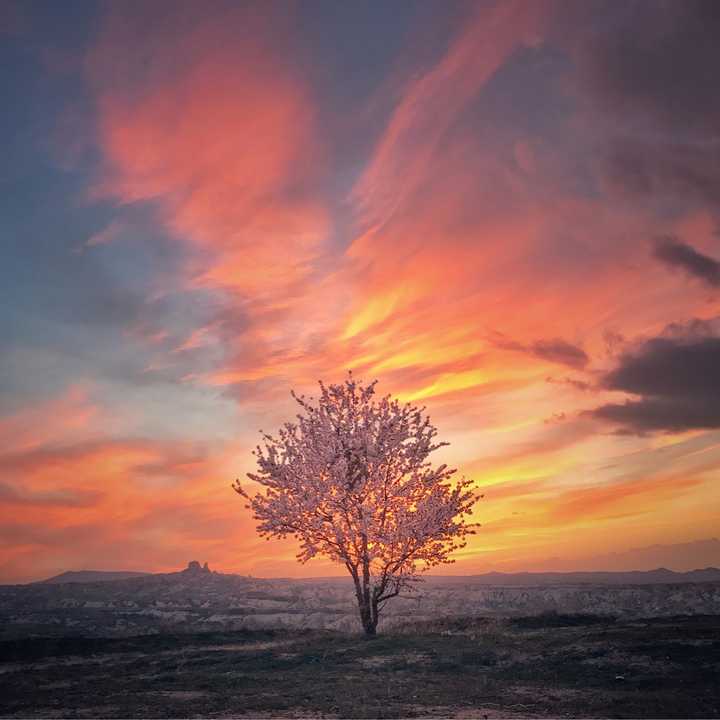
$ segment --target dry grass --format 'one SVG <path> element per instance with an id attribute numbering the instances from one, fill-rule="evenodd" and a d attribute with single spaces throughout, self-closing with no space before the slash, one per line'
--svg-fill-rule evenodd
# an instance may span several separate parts
<path id="1" fill-rule="evenodd" d="M 507 621 L 466 618 L 401 628 L 372 639 L 327 632 L 272 631 L 140 637 L 124 639 L 33 639 L 0 643 L 0 717 L 347 717 L 370 718 L 425 717 L 489 718 L 544 717 L 720 717 L 720 617 L 683 617 L 629 623 L 583 616 L 548 616 Z"/>

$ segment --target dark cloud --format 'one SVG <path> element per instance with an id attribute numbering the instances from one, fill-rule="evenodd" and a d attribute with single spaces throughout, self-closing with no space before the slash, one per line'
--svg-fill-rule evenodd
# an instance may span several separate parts
<path id="1" fill-rule="evenodd" d="M 547 383 L 552 384 L 564 385 L 575 388 L 576 390 L 585 391 L 589 391 L 595 389 L 595 386 L 589 382 L 575 378 L 564 376 L 566 377 L 558 378 L 552 376 L 548 376 L 545 380 Z"/>
<path id="2" fill-rule="evenodd" d="M 639 354 L 623 356 L 620 365 L 606 376 L 604 384 L 607 388 L 638 394 L 665 396 L 683 395 L 698 396 L 707 395 L 712 383 L 716 384 L 716 389 L 720 388 L 720 338 L 692 339 L 688 342 L 666 338 L 657 338 L 646 342 L 641 348 Z"/>
<path id="3" fill-rule="evenodd" d="M 653 253 L 656 258 L 670 267 L 679 269 L 713 287 L 720 287 L 720 262 L 700 253 L 691 246 L 673 237 L 668 236 L 656 240 Z"/>
<path id="4" fill-rule="evenodd" d="M 711 400 L 696 398 L 691 400 L 675 399 L 670 400 L 646 398 L 639 401 L 627 401 L 623 403 L 607 404 L 594 410 L 592 414 L 597 418 L 620 425 L 620 433 L 643 434 L 650 432 L 682 432 L 686 430 L 716 428 L 720 427 L 720 406 L 717 399 Z"/>
<path id="5" fill-rule="evenodd" d="M 720 65 L 720 4 L 714 0 L 684 0 L 680 2 L 659 2 L 655 0 L 642 0 L 630 3 L 575 4 L 581 10 L 568 9 L 575 19 L 580 12 L 585 20 L 570 37 L 574 40 L 580 90 L 589 101 L 599 121 L 603 117 L 608 134 L 604 143 L 603 162 L 606 178 L 620 190 L 653 198 L 662 195 L 685 201 L 717 204 L 720 199 L 720 149 L 716 141 L 720 128 L 720 95 L 717 91 L 717 69 Z M 598 16 L 588 23 L 588 14 Z"/>
<path id="6" fill-rule="evenodd" d="M 575 368 L 584 368 L 589 361 L 589 357 L 583 349 L 560 338 L 548 339 L 542 339 L 526 344 L 513 340 L 498 332 L 493 332 L 489 338 L 493 345 L 501 349 L 525 353 L 541 359 Z"/>
<path id="7" fill-rule="evenodd" d="M 616 355 L 625 343 L 626 340 L 622 333 L 612 329 L 606 329 L 603 333 L 603 339 L 605 347 L 605 352 L 608 357 L 612 357 Z"/>
<path id="8" fill-rule="evenodd" d="M 638 397 L 621 403 L 608 403 L 590 412 L 595 417 L 618 424 L 623 432 L 641 433 L 659 431 L 675 432 L 692 429 L 720 428 L 720 337 L 700 337 L 692 334 L 689 338 L 671 337 L 659 337 L 643 343 L 636 352 L 623 355 L 617 367 L 606 375 L 601 384 L 608 390 L 622 391 Z"/>
<path id="9" fill-rule="evenodd" d="M 548 340 L 540 340 L 533 343 L 529 349 L 531 353 L 537 357 L 558 363 L 578 368 L 584 367 L 589 361 L 589 357 L 582 348 L 571 344 L 561 339 L 552 339 Z"/>
<path id="10" fill-rule="evenodd" d="M 655 0 L 642 0 L 634 3 L 619 3 L 613 7 L 602 4 L 603 22 L 595 26 L 590 36 L 585 35 L 579 52 L 583 61 L 582 70 L 598 99 L 604 106 L 654 117 L 666 127 L 695 134 L 713 133 L 717 127 L 720 110 L 720 95 L 717 91 L 717 69 L 720 64 L 720 5 L 714 0 L 684 0 L 680 2 L 659 2 Z"/>
<path id="11" fill-rule="evenodd" d="M 606 181 L 624 193 L 651 198 L 659 196 L 668 196 L 694 203 L 716 205 L 720 203 L 720 149 L 711 137 L 698 141 L 652 140 L 629 137 L 614 137 L 609 140 L 603 161 Z"/>
<path id="12" fill-rule="evenodd" d="M 684 341 L 695 339 L 703 339 L 716 337 L 720 336 L 720 316 L 712 318 L 694 318 L 684 323 L 676 322 L 672 322 L 666 325 L 660 337 Z"/>

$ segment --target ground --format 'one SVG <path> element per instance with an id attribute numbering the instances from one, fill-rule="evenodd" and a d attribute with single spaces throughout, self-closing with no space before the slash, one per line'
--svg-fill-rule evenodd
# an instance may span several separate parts
<path id="1" fill-rule="evenodd" d="M 625 621 L 582 615 L 546 615 L 511 619 L 450 619 L 393 631 L 372 639 L 323 631 L 278 630 L 147 636 L 121 639 L 85 638 L 36 638 L 0 641 L 0 717 L 345 717 L 366 718 L 423 717 L 487 718 L 544 717 L 608 717 L 661 718 L 720 717 L 720 616 L 694 616 Z"/>

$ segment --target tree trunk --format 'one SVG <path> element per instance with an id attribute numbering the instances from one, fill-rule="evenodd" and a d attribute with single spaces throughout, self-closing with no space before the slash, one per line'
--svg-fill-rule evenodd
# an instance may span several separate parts
<path id="1" fill-rule="evenodd" d="M 378 623 L 377 611 L 373 612 L 373 610 L 371 602 L 365 603 L 363 597 L 363 602 L 360 603 L 360 616 L 364 631 L 367 636 L 376 636 L 377 621 Z"/>
<path id="2" fill-rule="evenodd" d="M 378 622 L 378 603 L 374 593 L 370 587 L 370 581 L 369 564 L 364 564 L 362 580 L 358 571 L 357 566 L 348 562 L 346 564 L 354 582 L 361 623 L 366 636 L 370 637 L 375 636 Z"/>
<path id="3" fill-rule="evenodd" d="M 378 611 L 377 604 L 372 596 L 363 592 L 363 588 L 359 580 L 355 581 L 356 589 L 356 594 L 358 602 L 359 613 L 362 626 L 366 636 L 375 636 L 378 622 Z"/>
<path id="4" fill-rule="evenodd" d="M 375 601 L 374 592 L 371 586 L 370 559 L 368 553 L 368 544 L 367 537 L 363 531 L 362 538 L 362 589 L 359 595 L 361 619 L 367 637 L 376 635 L 377 620 L 377 604 Z"/>

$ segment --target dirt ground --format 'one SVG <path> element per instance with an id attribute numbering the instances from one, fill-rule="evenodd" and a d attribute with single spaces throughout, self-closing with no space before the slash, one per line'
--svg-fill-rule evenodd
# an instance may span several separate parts
<path id="1" fill-rule="evenodd" d="M 550 615 L 506 620 L 477 618 L 439 621 L 431 625 L 408 627 L 368 640 L 358 636 L 316 631 L 252 631 L 195 635 L 156 635 L 122 639 L 84 638 L 28 638 L 0 642 L 0 716 L 64 718 L 256 717 L 395 718 L 399 717 L 492 718 L 557 717 L 660 718 L 720 717 L 720 616 L 695 616 L 627 621 L 589 616 Z"/>

